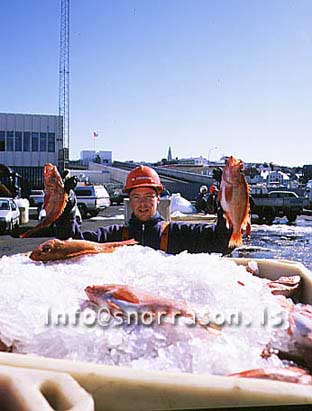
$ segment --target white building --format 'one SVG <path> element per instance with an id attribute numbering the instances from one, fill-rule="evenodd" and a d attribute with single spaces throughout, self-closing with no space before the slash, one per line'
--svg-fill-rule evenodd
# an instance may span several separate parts
<path id="1" fill-rule="evenodd" d="M 202 156 L 198 157 L 182 158 L 178 160 L 178 164 L 193 165 L 207 165 L 207 159 Z"/>
<path id="2" fill-rule="evenodd" d="M 55 115 L 25 114 L 0 113 L 0 163 L 13 167 L 43 167 L 45 163 L 50 162 L 57 165 L 59 164 L 63 152 L 62 125 L 62 117 Z"/>
<path id="3" fill-rule="evenodd" d="M 83 165 L 88 165 L 90 161 L 91 162 L 94 161 L 96 155 L 96 151 L 94 150 L 84 150 L 80 152 L 80 159 Z"/>
<path id="4" fill-rule="evenodd" d="M 80 159 L 83 165 L 87 165 L 91 162 L 95 162 L 98 157 L 100 160 L 101 164 L 105 164 L 110 165 L 112 164 L 112 151 L 100 151 L 96 152 L 95 150 L 84 150 L 80 152 Z"/>
<path id="5" fill-rule="evenodd" d="M 102 164 L 112 164 L 112 151 L 100 151 L 96 154 L 99 155 Z"/>
<path id="6" fill-rule="evenodd" d="M 288 175 L 280 171 L 263 171 L 261 174 L 262 178 L 265 180 L 268 185 L 273 185 L 273 184 L 282 186 L 287 184 L 288 183 L 290 179 Z"/>

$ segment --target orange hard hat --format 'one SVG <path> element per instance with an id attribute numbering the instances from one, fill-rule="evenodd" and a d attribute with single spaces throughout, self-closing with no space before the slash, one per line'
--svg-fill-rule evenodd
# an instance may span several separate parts
<path id="1" fill-rule="evenodd" d="M 211 194 L 215 193 L 217 189 L 215 185 L 211 185 L 209 189 L 209 191 Z"/>
<path id="2" fill-rule="evenodd" d="M 140 187 L 149 187 L 154 188 L 159 195 L 163 190 L 163 185 L 161 184 L 159 176 L 155 170 L 147 166 L 141 165 L 130 171 L 127 177 L 125 186 L 124 187 L 124 192 L 130 192 L 132 189 Z"/>

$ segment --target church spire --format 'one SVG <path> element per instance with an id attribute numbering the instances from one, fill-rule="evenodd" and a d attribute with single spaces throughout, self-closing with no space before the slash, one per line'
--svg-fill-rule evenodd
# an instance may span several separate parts
<path id="1" fill-rule="evenodd" d="M 172 156 L 171 147 L 169 146 L 168 154 L 167 159 L 168 161 L 172 161 Z"/>

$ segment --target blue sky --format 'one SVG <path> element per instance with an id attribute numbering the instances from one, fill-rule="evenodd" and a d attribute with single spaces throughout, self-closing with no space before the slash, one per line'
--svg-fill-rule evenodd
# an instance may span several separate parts
<path id="1" fill-rule="evenodd" d="M 312 2 L 308 0 L 135 0 L 71 0 L 70 100 L 71 158 L 78 158 L 81 149 L 93 149 L 92 132 L 97 131 L 96 149 L 112 149 L 114 159 L 156 161 L 166 156 L 169 144 L 174 157 L 209 155 L 212 160 L 221 154 L 238 156 L 246 161 L 271 161 L 282 164 L 297 165 L 312 163 L 312 23 Z M 59 0 L 2 0 L 0 33 L 1 77 L 0 112 L 57 114 L 58 108 Z"/>

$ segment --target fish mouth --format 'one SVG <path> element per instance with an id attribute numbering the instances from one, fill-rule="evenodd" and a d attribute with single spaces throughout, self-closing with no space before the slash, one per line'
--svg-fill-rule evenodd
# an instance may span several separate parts
<path id="1" fill-rule="evenodd" d="M 37 252 L 32 251 L 29 256 L 30 258 L 31 259 L 35 261 L 40 261 L 39 254 L 38 256 Z"/>
<path id="2" fill-rule="evenodd" d="M 90 300 L 93 301 L 96 295 L 96 291 L 94 287 L 92 286 L 87 286 L 84 291 L 85 291 L 85 292 Z"/>
<path id="3" fill-rule="evenodd" d="M 244 164 L 242 160 L 241 159 L 237 159 L 232 156 L 230 156 L 227 162 L 227 166 L 231 168 L 235 168 L 241 170 L 244 168 Z"/>

